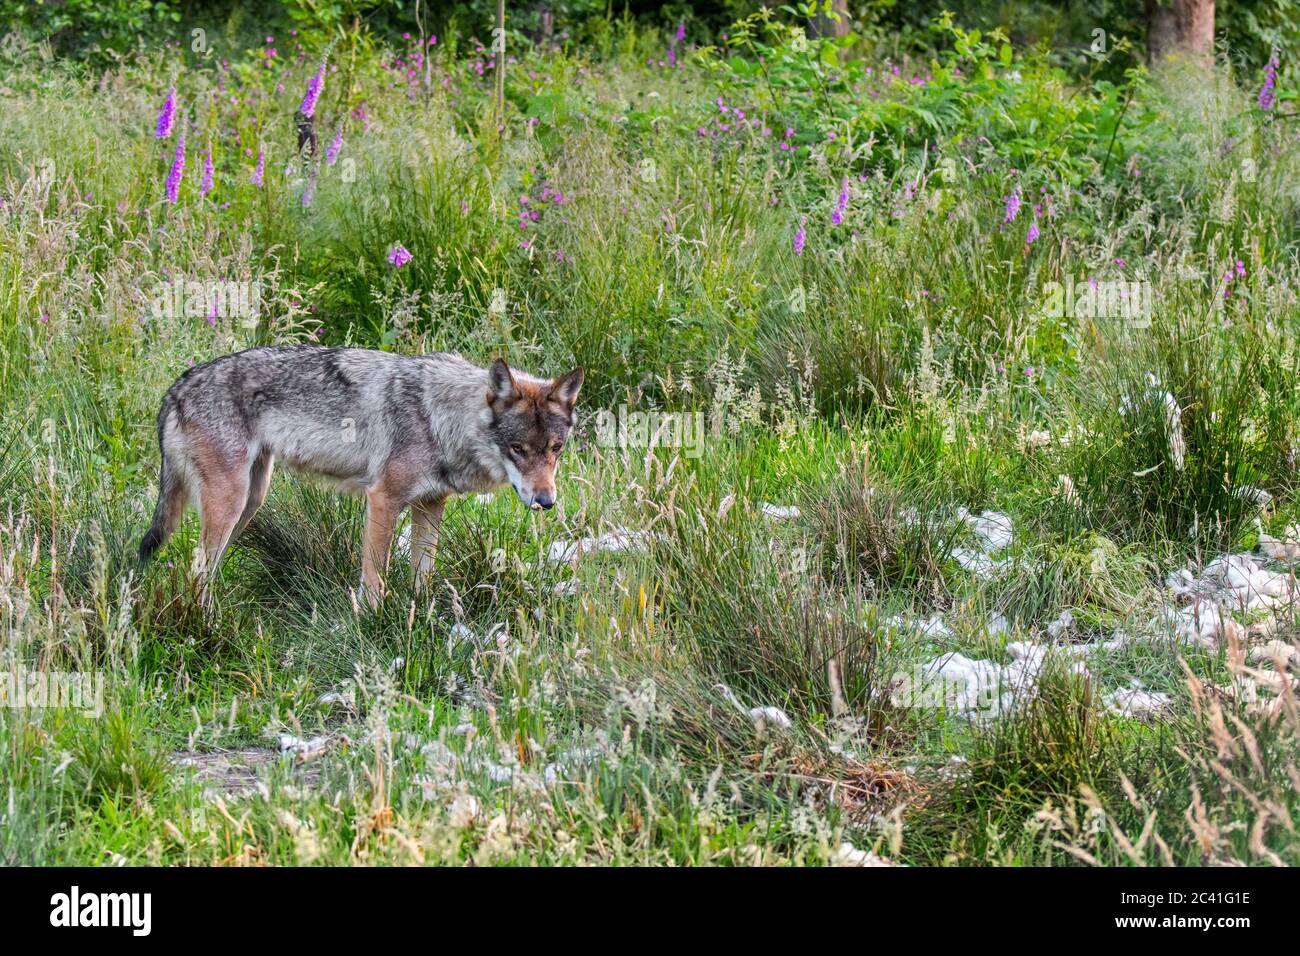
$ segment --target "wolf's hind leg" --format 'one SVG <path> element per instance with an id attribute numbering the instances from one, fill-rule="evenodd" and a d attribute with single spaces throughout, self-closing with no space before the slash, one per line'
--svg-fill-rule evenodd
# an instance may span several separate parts
<path id="1" fill-rule="evenodd" d="M 254 461 L 249 473 L 249 487 L 247 499 L 242 513 L 231 535 L 229 543 L 234 543 L 245 529 L 267 496 L 273 471 L 274 458 L 269 452 L 263 451 Z"/>
<path id="2" fill-rule="evenodd" d="M 242 465 L 205 475 L 200 492 L 201 534 L 200 546 L 203 554 L 203 569 L 205 574 L 204 593 L 205 603 L 211 603 L 212 589 L 219 571 L 220 563 L 243 513 L 249 496 L 249 476 L 247 465 Z"/>
<path id="3" fill-rule="evenodd" d="M 446 501 L 446 497 L 434 499 L 425 499 L 414 503 L 412 510 L 411 558 L 416 588 L 423 589 L 427 586 L 433 567 L 438 535 Z"/>
<path id="4" fill-rule="evenodd" d="M 402 506 L 379 488 L 366 491 L 367 513 L 363 544 L 362 585 L 367 599 L 372 606 L 378 606 L 384 592 L 384 576 L 386 575 L 392 537 Z"/>

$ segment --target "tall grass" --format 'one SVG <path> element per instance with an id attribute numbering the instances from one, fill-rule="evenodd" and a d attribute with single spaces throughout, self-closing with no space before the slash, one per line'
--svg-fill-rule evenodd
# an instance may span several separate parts
<path id="1" fill-rule="evenodd" d="M 269 70 L 255 56 L 224 66 L 150 54 L 86 76 L 11 38 L 0 51 L 0 676 L 96 671 L 107 681 L 102 718 L 50 707 L 0 709 L 0 859 L 13 863 L 826 863 L 846 841 L 914 864 L 1295 862 L 1294 663 L 1270 669 L 1245 647 L 1187 648 L 1152 630 L 1170 567 L 1249 546 L 1256 517 L 1279 533 L 1295 513 L 1295 142 L 1229 78 L 1169 74 L 1140 82 L 1113 156 L 980 138 L 1008 122 L 1088 116 L 1044 59 L 962 101 L 959 74 L 915 85 L 884 70 L 806 105 L 747 86 L 720 60 L 647 68 L 660 40 L 619 19 L 583 49 L 523 53 L 510 74 L 505 135 L 492 126 L 489 85 L 464 37 L 435 49 L 430 89 L 393 68 L 390 49 L 328 76 L 320 129 L 345 129 L 337 163 L 321 163 L 310 203 L 290 121 L 316 53 L 312 37 Z M 200 606 L 190 565 L 198 524 L 192 516 L 150 567 L 132 558 L 157 482 L 154 418 L 163 391 L 186 366 L 235 349 L 286 340 L 497 356 L 539 373 L 587 366 L 579 429 L 561 467 L 560 507 L 535 516 L 506 494 L 449 506 L 432 588 L 416 593 L 398 550 L 388 600 L 375 612 L 357 598 L 361 504 L 284 477 L 223 568 L 212 613 Z M 1090 679 L 1050 671 L 1023 706 L 988 724 L 892 701 L 896 672 L 952 651 L 1002 661 L 1012 640 L 1040 640 L 1065 609 L 1076 615 L 1060 645 L 1132 631 L 1138 640 L 1090 659 Z M 1051 313 L 1047 283 L 1092 278 L 1150 283 L 1151 326 Z M 154 314 L 158 284 L 176 278 L 262 282 L 258 322 Z M 698 446 L 621 447 L 596 427 L 597 412 L 701 414 Z M 994 574 L 962 568 L 952 551 L 971 542 L 959 509 L 1005 511 L 1015 532 Z M 178 204 L 161 201 L 173 143 L 152 137 L 155 110 L 174 83 L 191 126 L 189 168 Z M 1149 721 L 1113 714 L 1105 697 L 1135 680 L 1170 696 L 1169 710 Z M 632 531 L 632 547 L 565 558 L 569 542 Z M 200 197 L 196 177 L 211 135 L 217 188 Z M 1295 621 L 1288 606 L 1272 612 L 1270 636 L 1290 643 Z M 267 152 L 263 185 L 250 178 L 259 148 Z M 414 256 L 398 269 L 386 257 L 397 243 Z M 939 103 L 933 128 L 915 111 Z M 936 614 L 946 630 L 912 628 Z"/>

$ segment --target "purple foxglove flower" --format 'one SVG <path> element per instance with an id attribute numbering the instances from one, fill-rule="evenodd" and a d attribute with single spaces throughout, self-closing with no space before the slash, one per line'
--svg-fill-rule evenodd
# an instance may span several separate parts
<path id="1" fill-rule="evenodd" d="M 261 187 L 264 183 L 264 151 L 263 147 L 259 146 L 257 162 L 254 170 L 249 180 L 255 185 Z"/>
<path id="2" fill-rule="evenodd" d="M 801 218 L 799 227 L 794 237 L 793 244 L 794 251 L 796 255 L 802 255 L 806 242 L 806 231 L 805 229 L 806 217 Z"/>
<path id="3" fill-rule="evenodd" d="M 200 187 L 200 195 L 205 196 L 214 188 L 214 167 L 212 150 L 210 142 L 209 142 L 204 164 L 203 174 Z"/>
<path id="4" fill-rule="evenodd" d="M 1275 52 L 1270 58 L 1265 69 L 1265 81 L 1258 94 L 1258 104 L 1261 109 L 1267 111 L 1273 108 L 1276 98 L 1275 90 L 1276 82 L 1276 71 L 1279 64 L 1278 56 Z"/>
<path id="5" fill-rule="evenodd" d="M 832 216 L 832 224 L 837 226 L 841 224 L 843 220 L 843 215 L 846 210 L 849 199 L 849 183 L 846 176 L 842 182 L 841 190 L 838 197 Z"/>
<path id="6" fill-rule="evenodd" d="M 1019 213 L 1021 202 L 1018 192 L 1014 192 L 1004 197 L 1005 210 L 1004 223 L 1009 224 L 1015 221 Z"/>
<path id="7" fill-rule="evenodd" d="M 174 121 L 176 102 L 176 94 L 174 88 L 171 88 L 158 115 L 155 133 L 155 138 L 167 138 L 172 132 Z"/>
<path id="8" fill-rule="evenodd" d="M 179 132 L 173 160 L 166 182 L 166 201 L 175 204 L 178 200 L 179 190 L 184 174 L 186 149 L 185 132 L 183 128 Z"/>
<path id="9" fill-rule="evenodd" d="M 327 146 L 326 153 L 326 163 L 331 166 L 335 164 L 343 145 L 343 131 L 342 122 L 337 127 L 335 135 Z"/>
<path id="10" fill-rule="evenodd" d="M 317 103 L 322 90 L 327 66 L 326 62 L 322 61 L 319 68 L 310 81 L 299 109 L 302 115 L 309 118 L 313 117 Z"/>
<path id="11" fill-rule="evenodd" d="M 1032 244 L 1039 238 L 1040 232 L 1036 221 L 1031 223 L 1026 235 L 1026 244 Z"/>
<path id="12" fill-rule="evenodd" d="M 395 268 L 399 269 L 409 262 L 413 258 L 411 253 L 401 244 L 397 244 L 390 249 L 387 254 L 387 261 Z"/>

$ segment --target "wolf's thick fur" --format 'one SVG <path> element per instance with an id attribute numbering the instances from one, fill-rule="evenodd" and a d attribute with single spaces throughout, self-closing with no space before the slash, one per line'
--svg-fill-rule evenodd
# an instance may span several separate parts
<path id="1" fill-rule="evenodd" d="M 200 512 L 202 552 L 209 584 L 215 575 L 223 552 L 245 527 L 266 496 L 275 459 L 367 496 L 362 582 L 372 602 L 381 596 L 393 530 L 403 509 L 412 507 L 412 559 L 418 582 L 428 577 L 445 499 L 455 493 L 492 491 L 510 483 L 527 506 L 549 508 L 554 504 L 556 459 L 576 418 L 574 408 L 583 379 L 582 368 L 552 382 L 513 371 L 500 358 L 486 371 L 451 353 L 407 357 L 377 351 L 306 346 L 272 346 L 227 355 L 186 371 L 169 389 L 157 417 L 161 462 L 159 497 L 151 526 L 140 543 L 140 559 L 147 560 L 177 528 L 188 501 Z"/>

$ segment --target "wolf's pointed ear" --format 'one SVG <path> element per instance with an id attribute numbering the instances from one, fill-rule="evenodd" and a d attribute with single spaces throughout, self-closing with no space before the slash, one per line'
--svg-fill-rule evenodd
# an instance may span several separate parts
<path id="1" fill-rule="evenodd" d="M 488 370 L 489 380 L 489 391 L 487 395 L 487 401 L 490 405 L 495 402 L 508 402 L 514 399 L 518 393 L 517 387 L 510 369 L 506 362 L 498 357 L 492 364 Z"/>
<path id="2" fill-rule="evenodd" d="M 550 396 L 551 400 L 562 403 L 571 410 L 575 404 L 584 379 L 584 371 L 583 367 L 578 367 L 567 375 L 554 381 L 552 385 Z"/>

